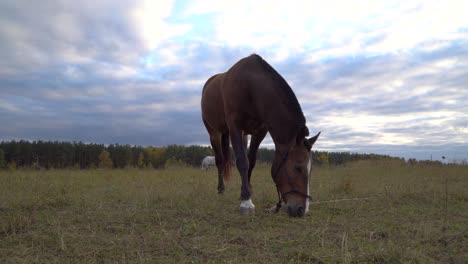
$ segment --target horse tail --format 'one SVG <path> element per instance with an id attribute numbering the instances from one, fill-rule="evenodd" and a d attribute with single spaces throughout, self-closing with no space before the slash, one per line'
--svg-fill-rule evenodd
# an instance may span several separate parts
<path id="1" fill-rule="evenodd" d="M 228 133 L 224 134 L 223 134 L 221 139 L 223 156 L 224 157 L 224 161 L 223 176 L 224 180 L 228 181 L 231 177 L 232 171 L 232 165 L 231 152 L 229 146 L 229 134 Z"/>

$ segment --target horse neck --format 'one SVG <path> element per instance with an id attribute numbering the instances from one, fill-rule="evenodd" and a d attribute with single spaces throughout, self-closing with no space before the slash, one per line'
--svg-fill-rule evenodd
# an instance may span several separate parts
<path id="1" fill-rule="evenodd" d="M 306 124 L 301 124 L 301 120 L 293 111 L 279 107 L 274 107 L 270 113 L 270 117 L 267 123 L 268 123 L 269 132 L 276 146 L 277 145 L 290 145 L 294 143 L 298 134 L 300 128 Z"/>

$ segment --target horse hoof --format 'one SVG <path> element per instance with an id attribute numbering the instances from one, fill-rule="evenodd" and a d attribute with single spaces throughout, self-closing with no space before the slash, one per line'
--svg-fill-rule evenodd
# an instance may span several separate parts
<path id="1" fill-rule="evenodd" d="M 241 202 L 240 209 L 240 214 L 243 215 L 251 215 L 255 214 L 255 206 L 252 202 L 250 198 L 249 200 L 244 200 Z"/>
<path id="2" fill-rule="evenodd" d="M 255 213 L 255 208 L 240 207 L 240 214 L 244 216 L 250 215 L 254 215 Z"/>
<path id="3" fill-rule="evenodd" d="M 224 192 L 224 188 L 218 188 L 218 194 L 223 194 Z"/>

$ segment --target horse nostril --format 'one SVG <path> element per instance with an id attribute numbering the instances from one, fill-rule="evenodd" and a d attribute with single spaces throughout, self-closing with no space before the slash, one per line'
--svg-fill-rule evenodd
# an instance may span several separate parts
<path id="1" fill-rule="evenodd" d="M 301 205 L 300 207 L 298 207 L 297 211 L 297 215 L 300 217 L 304 216 L 304 209 Z"/>

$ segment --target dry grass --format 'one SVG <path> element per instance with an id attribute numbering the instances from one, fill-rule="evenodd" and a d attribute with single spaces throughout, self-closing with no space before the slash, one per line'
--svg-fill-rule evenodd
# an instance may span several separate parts
<path id="1" fill-rule="evenodd" d="M 261 164 L 256 170 L 253 177 L 254 195 L 253 200 L 257 207 L 256 216 L 243 217 L 238 214 L 240 181 L 237 175 L 228 183 L 225 195 L 217 195 L 215 169 L 207 172 L 188 168 L 165 170 L 100 170 L 78 171 L 68 170 L 0 172 L 0 263 L 103 263 L 113 262 L 180 263 L 195 262 L 260 263 L 465 263 L 468 259 L 468 167 L 456 166 L 430 167 L 410 167 L 396 162 L 359 162 L 345 167 L 315 168 L 312 191 L 316 202 L 358 197 L 378 197 L 370 200 L 347 201 L 313 204 L 310 215 L 300 219 L 287 217 L 284 212 L 274 216 L 264 213 L 262 209 L 271 207 L 276 201 L 275 188 L 269 175 L 269 167 Z"/>

